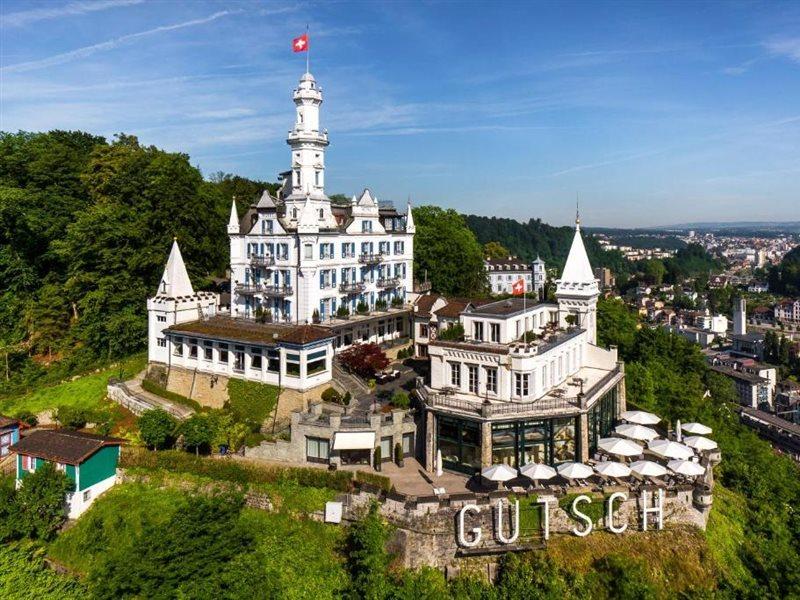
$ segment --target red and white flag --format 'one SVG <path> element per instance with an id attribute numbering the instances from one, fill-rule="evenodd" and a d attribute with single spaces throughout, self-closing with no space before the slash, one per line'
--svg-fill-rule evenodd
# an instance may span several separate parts
<path id="1" fill-rule="evenodd" d="M 512 295 L 518 296 L 524 294 L 526 290 L 526 286 L 524 278 L 521 278 L 512 284 Z"/>
<path id="2" fill-rule="evenodd" d="M 307 52 L 309 43 L 308 34 L 307 32 L 299 37 L 293 39 L 292 46 L 293 52 L 297 53 L 300 52 Z"/>

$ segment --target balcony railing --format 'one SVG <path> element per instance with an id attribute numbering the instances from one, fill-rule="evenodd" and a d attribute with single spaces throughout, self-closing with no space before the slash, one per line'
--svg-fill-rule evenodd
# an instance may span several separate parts
<path id="1" fill-rule="evenodd" d="M 268 296 L 276 296 L 280 297 L 289 296 L 293 294 L 293 290 L 292 286 L 284 285 L 268 285 L 263 287 L 263 293 Z"/>
<path id="2" fill-rule="evenodd" d="M 261 292 L 263 288 L 262 284 L 254 283 L 238 283 L 235 285 L 235 289 L 238 294 L 253 294 Z"/>
<path id="3" fill-rule="evenodd" d="M 275 264 L 275 260 L 274 256 L 269 255 L 251 254 L 249 258 L 251 264 L 259 266 L 271 266 Z"/>
<path id="4" fill-rule="evenodd" d="M 377 280 L 376 284 L 378 288 L 397 288 L 400 284 L 400 277 L 391 277 L 389 278 L 382 278 Z"/>
<path id="5" fill-rule="evenodd" d="M 361 282 L 344 282 L 339 285 L 339 289 L 341 293 L 350 294 L 356 294 L 360 293 L 364 291 L 366 287 L 365 283 Z"/>
<path id="6" fill-rule="evenodd" d="M 359 255 L 359 262 L 363 264 L 380 264 L 383 260 L 383 254 L 379 253 L 376 254 L 372 253 L 363 253 Z"/>

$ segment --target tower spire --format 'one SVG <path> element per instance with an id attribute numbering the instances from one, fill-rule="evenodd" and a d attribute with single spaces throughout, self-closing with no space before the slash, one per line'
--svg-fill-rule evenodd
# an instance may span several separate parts
<path id="1" fill-rule="evenodd" d="M 575 221 L 576 229 L 579 229 L 580 225 L 579 201 L 579 195 L 576 191 L 576 216 Z"/>

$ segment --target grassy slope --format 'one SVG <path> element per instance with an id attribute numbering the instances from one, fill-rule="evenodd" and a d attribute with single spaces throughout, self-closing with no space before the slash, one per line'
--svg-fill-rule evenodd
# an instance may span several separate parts
<path id="1" fill-rule="evenodd" d="M 0 545 L 0 598 L 7 600 L 26 600 L 33 598 L 40 600 L 77 600 L 86 598 L 86 591 L 78 581 L 71 577 L 59 575 L 45 566 L 43 559 L 43 552 L 34 545 L 23 543 Z"/>
<path id="2" fill-rule="evenodd" d="M 109 377 L 119 377 L 121 366 L 123 378 L 130 378 L 145 367 L 146 359 L 145 355 L 137 355 L 120 362 L 117 367 L 90 374 L 52 386 L 39 388 L 27 394 L 19 396 L 14 396 L 0 400 L 0 413 L 14 415 L 21 411 L 26 410 L 37 414 L 43 411 L 67 405 L 90 409 L 97 408 L 106 394 L 106 387 Z"/>
<path id="3" fill-rule="evenodd" d="M 264 570 L 264 579 L 278 598 L 337 598 L 347 581 L 341 557 L 337 552 L 344 534 L 341 529 L 308 519 L 301 509 L 308 511 L 321 509 L 336 492 L 286 484 L 264 485 L 280 509 L 273 513 L 247 508 L 243 514 L 247 529 L 254 533 L 258 545 L 253 553 Z M 95 565 L 103 553 L 130 543 L 145 522 L 164 523 L 183 506 L 188 489 L 209 491 L 219 483 L 207 478 L 152 472 L 148 483 L 125 483 L 117 486 L 100 498 L 75 526 L 63 533 L 50 546 L 49 555 L 59 563 L 84 575 Z"/>

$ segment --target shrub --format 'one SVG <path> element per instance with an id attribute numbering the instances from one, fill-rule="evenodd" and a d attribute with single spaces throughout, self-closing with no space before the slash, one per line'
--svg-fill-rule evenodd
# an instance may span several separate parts
<path id="1" fill-rule="evenodd" d="M 259 446 L 262 442 L 266 440 L 266 436 L 259 432 L 250 432 L 246 437 L 244 443 L 246 447 L 251 448 Z"/>
<path id="2" fill-rule="evenodd" d="M 56 421 L 63 427 L 71 429 L 81 429 L 85 427 L 89 419 L 89 415 L 86 410 L 78 407 L 66 405 L 58 408 L 54 416 Z"/>
<path id="3" fill-rule="evenodd" d="M 27 410 L 24 410 L 17 413 L 16 418 L 20 421 L 32 427 L 38 426 L 38 420 L 37 416 L 33 413 Z"/>
<path id="4" fill-rule="evenodd" d="M 365 301 L 361 301 L 357 304 L 356 308 L 356 312 L 359 314 L 366 314 L 369 312 L 369 308 Z"/>
<path id="5" fill-rule="evenodd" d="M 386 310 L 387 306 L 387 301 L 382 299 L 380 299 L 375 302 L 375 309 L 379 311 L 383 311 Z"/>
<path id="6" fill-rule="evenodd" d="M 174 439 L 174 434 L 177 427 L 177 420 L 171 415 L 162 409 L 147 410 L 139 417 L 137 422 L 142 440 L 148 446 L 155 450 L 164 448 L 171 444 Z"/>
<path id="7" fill-rule="evenodd" d="M 394 455 L 395 461 L 399 466 L 403 461 L 403 455 L 402 446 L 400 443 L 396 443 L 394 447 Z"/>
<path id="8" fill-rule="evenodd" d="M 337 308 L 336 315 L 336 316 L 340 318 L 344 318 L 349 317 L 350 313 L 349 309 L 345 305 L 341 305 Z"/>
<path id="9" fill-rule="evenodd" d="M 52 539 L 66 519 L 64 508 L 66 494 L 74 489 L 74 484 L 64 473 L 57 471 L 53 463 L 47 462 L 24 478 L 16 497 L 19 507 L 19 523 L 21 531 L 31 537 L 39 538 L 46 541 Z"/>
<path id="10" fill-rule="evenodd" d="M 332 387 L 330 387 L 325 390 L 321 393 L 321 398 L 324 402 L 335 403 L 342 403 L 342 397 L 337 390 Z"/>
<path id="11" fill-rule="evenodd" d="M 404 303 L 403 299 L 399 296 L 394 296 L 391 301 L 391 305 L 394 307 L 399 307 L 403 305 Z"/>
<path id="12" fill-rule="evenodd" d="M 379 515 L 377 503 L 373 503 L 364 519 L 356 522 L 349 528 L 346 545 L 348 559 L 347 566 L 351 577 L 352 597 L 374 599 L 391 597 L 392 585 L 388 571 L 391 558 L 386 549 L 386 544 L 389 538 L 389 531 Z"/>
<path id="13" fill-rule="evenodd" d="M 321 319 L 320 314 L 318 309 L 314 309 L 313 313 L 312 314 L 312 319 L 313 323 L 320 323 Z"/>
<path id="14" fill-rule="evenodd" d="M 352 399 L 352 394 L 348 391 L 347 390 L 342 398 L 342 404 L 345 406 L 349 406 L 350 403 Z"/>
<path id="15" fill-rule="evenodd" d="M 195 454 L 199 454 L 201 450 L 206 453 L 210 448 L 216 434 L 216 429 L 215 424 L 210 416 L 203 414 L 195 414 L 181 424 L 180 430 L 185 446 L 189 449 L 193 449 Z"/>
<path id="16" fill-rule="evenodd" d="M 230 379 L 228 385 L 229 402 L 228 406 L 236 421 L 241 422 L 248 426 L 251 431 L 258 431 L 264 422 L 274 410 L 278 400 L 278 388 L 271 385 L 236 379 Z"/>
<path id="17" fill-rule="evenodd" d="M 131 468 L 156 469 L 200 475 L 220 480 L 243 484 L 248 483 L 294 483 L 302 486 L 333 489 L 340 492 L 350 491 L 354 473 L 348 471 L 328 471 L 316 468 L 298 467 L 286 467 L 260 464 L 243 460 L 225 460 L 200 457 L 174 450 L 167 450 L 155 453 L 133 448 L 124 448 L 119 466 Z"/>
<path id="18" fill-rule="evenodd" d="M 363 471 L 357 471 L 355 474 L 355 480 L 359 482 L 370 484 L 388 493 L 393 489 L 393 486 L 390 479 L 385 476 Z"/>
<path id="19" fill-rule="evenodd" d="M 382 455 L 382 451 L 379 445 L 374 451 L 374 468 L 379 471 L 381 469 Z"/>
<path id="20" fill-rule="evenodd" d="M 393 405 L 397 408 L 404 409 L 408 409 L 410 405 L 410 401 L 407 393 L 400 391 L 396 391 L 392 397 L 391 401 Z"/>
<path id="21" fill-rule="evenodd" d="M 438 339 L 448 341 L 460 341 L 464 339 L 464 328 L 462 324 L 457 323 L 438 331 Z"/>

